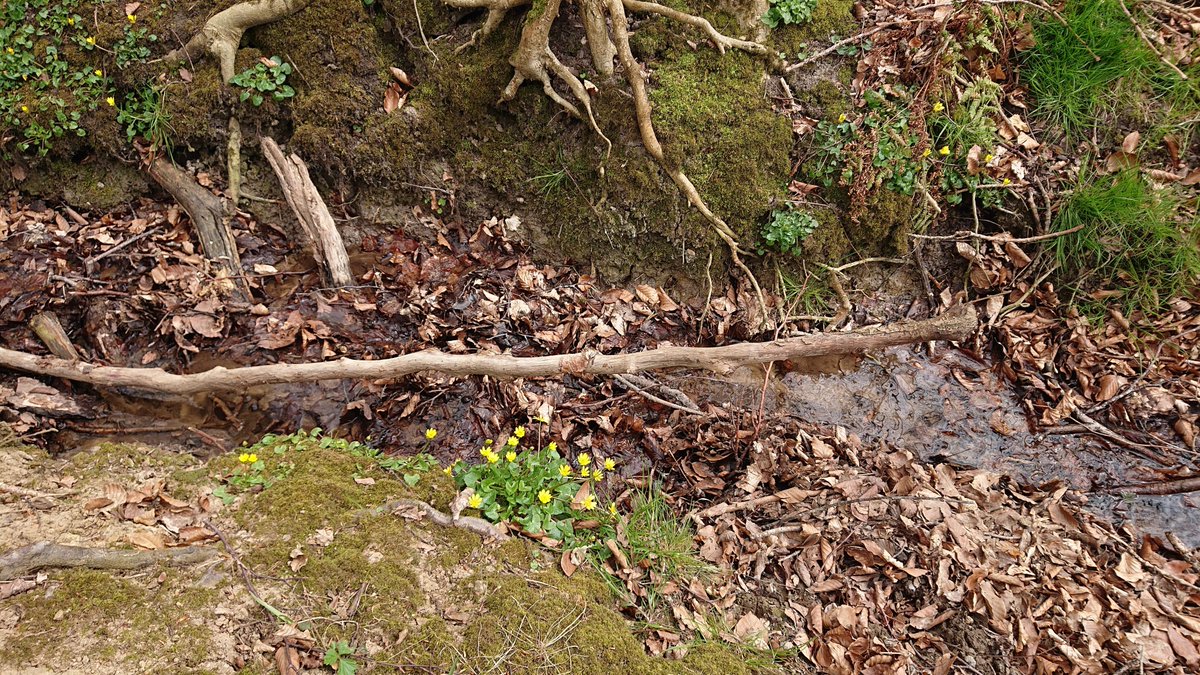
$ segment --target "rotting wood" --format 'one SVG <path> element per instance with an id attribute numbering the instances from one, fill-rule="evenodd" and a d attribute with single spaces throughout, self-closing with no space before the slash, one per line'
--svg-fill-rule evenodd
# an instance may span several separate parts
<path id="1" fill-rule="evenodd" d="M 1200 477 L 1191 477 L 1144 484 L 1137 484 L 1117 486 L 1100 490 L 1100 492 L 1115 494 L 1131 494 L 1153 496 L 1162 496 L 1200 491 Z"/>
<path id="2" fill-rule="evenodd" d="M 193 564 L 205 561 L 215 556 L 218 552 L 211 548 L 194 546 L 146 551 L 92 548 L 63 545 L 48 541 L 40 541 L 0 556 L 0 580 L 14 579 L 35 570 L 43 568 L 66 568 L 79 567 L 110 570 L 131 570 L 144 568 L 159 563 L 182 564 Z"/>
<path id="3" fill-rule="evenodd" d="M 351 286 L 353 282 L 348 255 L 342 239 L 331 214 L 311 178 L 307 166 L 299 156 L 294 153 L 286 156 L 273 139 L 263 136 L 260 141 L 264 154 L 275 172 L 286 200 L 296 216 L 307 247 L 320 266 L 325 270 L 331 283 L 338 287 Z"/>
<path id="4" fill-rule="evenodd" d="M 30 328 L 45 345 L 49 351 L 57 357 L 65 360 L 80 361 L 81 357 L 67 335 L 57 315 L 52 312 L 41 312 L 32 317 L 29 322 Z"/>
<path id="5" fill-rule="evenodd" d="M 483 519 L 470 516 L 461 516 L 456 518 L 439 510 L 426 502 L 413 499 L 399 499 L 380 506 L 368 509 L 364 512 L 375 515 L 393 514 L 403 509 L 416 509 L 421 515 L 437 525 L 444 527 L 455 527 L 469 531 L 486 538 L 493 538 L 499 540 L 506 540 L 508 536 L 503 529 Z"/>
<path id="6" fill-rule="evenodd" d="M 740 366 L 833 354 L 860 353 L 895 346 L 939 340 L 964 341 L 974 332 L 979 322 L 971 305 L 959 305 L 936 317 L 919 321 L 908 321 L 843 333 L 823 333 L 763 342 L 751 342 L 715 347 L 691 347 L 667 346 L 641 352 L 605 355 L 594 351 L 534 357 L 520 357 L 498 354 L 453 355 L 431 349 L 373 361 L 349 359 L 311 363 L 261 365 L 230 369 L 219 367 L 193 374 L 173 374 L 161 369 L 100 366 L 0 348 L 0 367 L 47 376 L 58 377 L 105 387 L 126 387 L 169 394 L 189 395 L 203 392 L 237 390 L 255 386 L 341 379 L 389 380 L 428 370 L 459 376 L 484 375 L 502 378 L 551 377 L 566 373 L 577 375 L 613 375 L 674 368 L 699 369 L 727 374 Z"/>
<path id="7" fill-rule="evenodd" d="M 240 258 L 233 235 L 225 218 L 224 207 L 221 199 L 199 185 L 192 176 L 175 166 L 167 158 L 157 157 L 148 167 L 148 174 L 173 197 L 187 213 L 199 238 L 205 256 L 227 274 L 237 297 L 243 301 L 249 299 L 249 291 L 242 274 Z"/>

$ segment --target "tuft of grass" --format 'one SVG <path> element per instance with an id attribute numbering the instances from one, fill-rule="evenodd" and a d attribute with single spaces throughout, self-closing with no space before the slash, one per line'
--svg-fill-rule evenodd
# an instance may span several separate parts
<path id="1" fill-rule="evenodd" d="M 1158 190 L 1147 184 L 1136 169 L 1104 177 L 1081 176 L 1079 186 L 1061 208 L 1055 220 L 1055 230 L 1060 232 L 1079 227 L 1078 231 L 1053 239 L 1052 248 L 1060 267 L 1075 280 L 1074 289 L 1077 294 L 1100 289 L 1116 291 L 1126 315 L 1138 310 L 1149 316 L 1159 313 L 1171 299 L 1186 293 L 1200 275 L 1200 220 L 1193 216 L 1181 223 L 1179 199 L 1169 190 Z"/>
<path id="2" fill-rule="evenodd" d="M 1066 25 L 1048 16 L 1036 25 L 1034 35 L 1037 44 L 1024 56 L 1021 72 L 1037 102 L 1035 111 L 1054 125 L 1061 127 L 1068 137 L 1076 137 L 1094 127 L 1098 110 L 1116 105 L 1121 90 L 1152 93 L 1174 105 L 1193 97 L 1192 86 L 1170 71 L 1140 40 L 1118 0 L 1068 0 L 1062 12 Z"/>

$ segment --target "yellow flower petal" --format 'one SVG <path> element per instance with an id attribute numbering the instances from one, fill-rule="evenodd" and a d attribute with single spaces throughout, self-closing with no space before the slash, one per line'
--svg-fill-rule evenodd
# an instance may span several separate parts
<path id="1" fill-rule="evenodd" d="M 559 472 L 560 476 L 565 477 L 570 476 L 572 472 L 571 466 L 565 464 L 559 467 Z"/>
<path id="2" fill-rule="evenodd" d="M 554 442 L 550 442 L 547 447 L 547 450 L 553 452 L 557 451 L 557 444 Z"/>
<path id="3" fill-rule="evenodd" d="M 115 101 L 114 97 L 106 97 L 106 101 L 109 106 L 115 106 Z"/>
<path id="4" fill-rule="evenodd" d="M 514 462 L 517 457 L 517 453 L 513 451 L 508 451 L 505 456 L 505 459 L 509 462 Z"/>
<path id="5" fill-rule="evenodd" d="M 483 503 L 483 499 L 477 494 L 473 494 L 468 501 L 468 506 L 471 508 L 480 508 Z"/>
<path id="6" fill-rule="evenodd" d="M 434 428 L 430 428 L 425 431 L 425 438 L 428 440 L 432 440 L 437 437 L 438 431 Z"/>
<path id="7" fill-rule="evenodd" d="M 604 460 L 604 467 L 607 471 L 611 471 L 615 470 L 616 463 L 613 459 L 609 458 Z"/>
<path id="8" fill-rule="evenodd" d="M 518 426 L 514 431 L 514 435 L 519 439 L 524 438 L 526 431 L 524 426 Z"/>
<path id="9" fill-rule="evenodd" d="M 608 510 L 611 515 L 615 516 L 617 515 L 617 511 L 615 503 L 610 503 L 608 509 Z"/>
<path id="10" fill-rule="evenodd" d="M 588 466 L 591 462 L 591 456 L 587 453 L 583 453 L 578 456 L 577 460 L 580 466 L 584 467 Z"/>
<path id="11" fill-rule="evenodd" d="M 542 504 L 546 504 L 550 502 L 552 498 L 551 494 L 548 490 L 544 490 L 544 489 L 539 492 L 538 497 L 539 500 Z"/>
<path id="12" fill-rule="evenodd" d="M 584 500 L 582 505 L 584 510 L 594 510 L 596 505 L 596 498 L 592 495 L 588 495 Z"/>
<path id="13" fill-rule="evenodd" d="M 938 150 L 939 154 L 943 156 L 947 156 L 950 154 L 950 150 L 948 146 L 944 146 Z"/>

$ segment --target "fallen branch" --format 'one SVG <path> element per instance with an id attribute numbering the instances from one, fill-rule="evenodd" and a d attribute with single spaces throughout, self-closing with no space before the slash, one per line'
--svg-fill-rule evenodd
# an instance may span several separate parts
<path id="1" fill-rule="evenodd" d="M 50 500 L 71 494 L 71 492 L 60 493 L 56 494 L 46 493 L 31 489 L 0 482 L 0 493 L 6 493 L 28 498 L 33 499 L 43 499 Z"/>
<path id="2" fill-rule="evenodd" d="M 0 557 L 0 580 L 13 579 L 42 568 L 83 568 L 113 570 L 131 570 L 144 568 L 158 563 L 181 564 L 193 564 L 205 561 L 215 556 L 216 552 L 213 548 L 192 546 L 181 548 L 171 548 L 149 551 L 102 549 L 62 545 L 47 541 L 41 541 L 12 551 Z"/>
<path id="3" fill-rule="evenodd" d="M 286 156 L 273 139 L 263 136 L 260 141 L 264 154 L 275 172 L 286 200 L 299 221 L 306 245 L 317 262 L 326 272 L 331 283 L 339 287 L 351 286 L 353 282 L 348 255 L 345 246 L 331 214 L 310 177 L 307 166 L 299 156 L 294 153 Z"/>
<path id="4" fill-rule="evenodd" d="M 505 540 L 509 537 L 503 529 L 481 518 L 466 516 L 454 517 L 437 509 L 426 502 L 413 499 L 398 499 L 366 511 L 373 515 L 380 515 L 393 514 L 405 509 L 416 509 L 421 515 L 437 525 L 445 527 L 455 527 L 475 533 L 482 537 L 500 540 Z"/>
<path id="5" fill-rule="evenodd" d="M 40 312 L 30 319 L 29 325 L 32 330 L 52 354 L 59 358 L 76 361 L 81 360 L 81 357 L 69 338 L 56 314 L 52 312 Z"/>
<path id="6" fill-rule="evenodd" d="M 613 378 L 628 389 L 636 392 L 651 401 L 685 413 L 700 415 L 704 414 L 687 396 L 678 390 L 664 386 L 649 379 L 630 375 L 629 376 L 617 375 Z M 665 393 L 674 397 L 680 402 L 674 403 L 647 392 L 643 387 L 658 387 Z"/>
<path id="7" fill-rule="evenodd" d="M 1147 484 L 1123 485 L 1099 490 L 1104 493 L 1121 494 L 1132 494 L 1152 496 L 1161 496 L 1200 491 L 1200 477 L 1191 477 Z"/>
<path id="8" fill-rule="evenodd" d="M 349 359 L 312 363 L 262 365 L 230 369 L 219 367 L 193 374 L 175 374 L 156 368 L 136 368 L 101 366 L 0 348 L 0 367 L 83 382 L 102 387 L 126 387 L 177 395 L 245 389 L 254 386 L 342 379 L 391 380 L 418 372 L 433 371 L 459 376 L 482 375 L 508 379 L 557 376 L 564 373 L 603 375 L 629 374 L 643 371 L 677 368 L 703 369 L 727 374 L 740 366 L 834 354 L 860 353 L 895 346 L 939 340 L 964 341 L 977 329 L 977 315 L 969 305 L 959 305 L 936 317 L 919 321 L 907 321 L 845 333 L 826 333 L 762 342 L 750 342 L 717 347 L 690 347 L 668 346 L 642 352 L 606 355 L 593 351 L 560 355 L 528 357 L 494 354 L 458 355 L 432 349 L 374 361 Z"/>

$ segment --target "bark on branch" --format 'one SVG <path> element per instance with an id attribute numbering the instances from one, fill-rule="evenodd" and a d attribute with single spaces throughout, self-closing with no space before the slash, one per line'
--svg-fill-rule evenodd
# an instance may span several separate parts
<path id="1" fill-rule="evenodd" d="M 690 347 L 668 346 L 642 352 L 607 355 L 591 351 L 561 355 L 530 357 L 484 354 L 469 355 L 447 354 L 437 350 L 428 350 L 375 361 L 346 359 L 314 363 L 262 365 L 231 369 L 220 367 L 194 374 L 173 374 L 160 369 L 100 366 L 0 348 L 0 367 L 83 382 L 103 387 L 127 387 L 178 395 L 189 395 L 202 392 L 242 389 L 255 386 L 340 379 L 393 379 L 423 371 L 436 371 L 460 376 L 485 375 L 502 378 L 551 377 L 565 373 L 611 375 L 672 368 L 704 369 L 724 374 L 744 365 L 833 354 L 855 353 L 935 340 L 961 341 L 967 339 L 977 326 L 977 318 L 971 305 L 960 305 L 935 318 L 919 321 L 902 321 L 895 324 L 846 333 L 825 333 L 765 342 L 736 344 L 718 347 Z"/>
<path id="2" fill-rule="evenodd" d="M 187 44 L 167 55 L 167 60 L 199 59 L 206 53 L 212 54 L 218 61 L 223 81 L 228 83 L 235 74 L 235 57 L 238 46 L 245 31 L 251 28 L 284 18 L 305 8 L 313 0 L 249 0 L 234 5 L 212 16 L 203 27 Z"/>
<path id="3" fill-rule="evenodd" d="M 149 551 L 102 549 L 62 545 L 47 541 L 42 541 L 15 550 L 0 556 L 0 581 L 17 578 L 29 572 L 43 568 L 83 567 L 94 569 L 121 570 L 140 569 L 157 563 L 192 564 L 205 561 L 215 556 L 217 552 L 211 548 L 191 546 L 182 548 L 172 548 Z"/>

